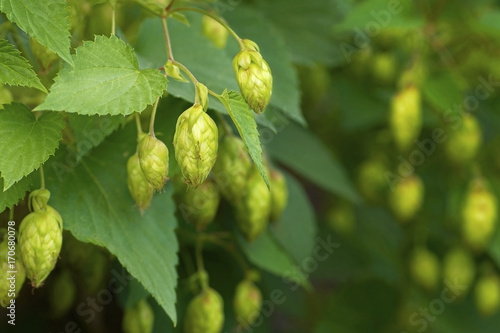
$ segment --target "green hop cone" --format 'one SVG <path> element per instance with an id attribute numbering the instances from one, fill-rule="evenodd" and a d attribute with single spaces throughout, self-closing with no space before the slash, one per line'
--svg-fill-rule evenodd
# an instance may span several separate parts
<path id="1" fill-rule="evenodd" d="M 270 220 L 275 221 L 279 220 L 287 204 L 288 198 L 288 190 L 286 180 L 284 176 L 280 171 L 276 170 L 271 170 L 270 174 L 271 198 L 271 207 Z"/>
<path id="2" fill-rule="evenodd" d="M 203 35 L 209 39 L 216 47 L 222 49 L 225 47 L 228 37 L 228 30 L 222 25 L 218 22 L 212 18 L 204 14 L 202 21 L 202 31 Z"/>
<path id="3" fill-rule="evenodd" d="M 258 237 L 265 230 L 267 226 L 271 211 L 271 194 L 260 174 L 259 170 L 254 166 L 245 188 L 243 195 L 236 203 L 234 206 L 237 224 L 240 230 L 248 241 L 252 241 Z"/>
<path id="4" fill-rule="evenodd" d="M 496 198 L 486 187 L 483 180 L 478 179 L 472 182 L 466 195 L 464 204 L 462 208 L 462 231 L 465 241 L 476 251 L 481 251 L 487 247 L 494 233 L 497 216 L 497 202 Z"/>
<path id="5" fill-rule="evenodd" d="M 394 54 L 389 52 L 376 53 L 372 58 L 371 56 L 372 72 L 372 76 L 379 84 L 384 85 L 389 85 L 393 83 L 395 79 L 397 72 L 397 62 L 396 58 Z"/>
<path id="6" fill-rule="evenodd" d="M 482 315 L 487 317 L 491 316 L 497 312 L 499 308 L 500 304 L 500 278 L 495 274 L 490 273 L 490 274 L 482 277 L 477 280 L 474 291 L 474 297 L 477 308 Z"/>
<path id="7" fill-rule="evenodd" d="M 248 104 L 256 113 L 260 113 L 264 111 L 268 104 L 272 94 L 272 82 L 273 80 L 270 68 L 266 61 L 263 58 L 256 43 L 247 39 L 242 40 L 243 45 L 242 50 L 237 54 L 233 60 L 233 67 L 240 90 L 242 95 Z"/>
<path id="8" fill-rule="evenodd" d="M 154 190 L 153 186 L 149 183 L 141 168 L 138 154 L 136 153 L 129 158 L 127 164 L 127 185 L 130 193 L 137 205 L 142 211 L 148 208 L 151 202 Z"/>
<path id="9" fill-rule="evenodd" d="M 364 198 L 371 203 L 378 203 L 384 195 L 388 184 L 384 173 L 387 172 L 388 168 L 383 159 L 377 157 L 373 157 L 361 163 L 358 170 L 357 183 L 359 189 Z"/>
<path id="10" fill-rule="evenodd" d="M 167 181 L 167 177 L 169 165 L 169 154 L 168 149 L 164 143 L 156 138 L 152 135 L 147 135 L 141 139 L 138 145 L 138 153 L 140 166 L 146 178 L 156 191 L 160 191 L 164 186 L 165 182 Z"/>
<path id="11" fill-rule="evenodd" d="M 456 164 L 462 164 L 470 162 L 474 160 L 474 158 L 482 143 L 482 135 L 481 128 L 475 117 L 469 114 L 465 114 L 462 119 L 462 122 L 455 128 L 451 128 L 448 132 L 448 138 L 445 142 L 445 151 L 450 161 Z"/>
<path id="12" fill-rule="evenodd" d="M 246 185 L 252 166 L 252 162 L 244 143 L 239 137 L 232 135 L 227 135 L 222 139 L 219 150 L 219 155 L 213 169 L 213 176 L 224 198 L 231 202 L 240 198 L 245 189 Z"/>
<path id="13" fill-rule="evenodd" d="M 397 219 L 402 222 L 405 222 L 413 218 L 422 206 L 424 195 L 424 187 L 423 183 L 419 177 L 414 175 L 402 179 L 397 183 L 395 184 L 393 189 L 389 194 L 389 205 Z"/>
<path id="14" fill-rule="evenodd" d="M 469 289 L 475 277 L 475 264 L 474 259 L 470 252 L 460 247 L 456 247 L 448 251 L 444 257 L 443 266 L 443 277 L 444 281 L 452 284 L 461 286 L 460 292 L 458 293 L 457 297 L 463 297 Z"/>
<path id="15" fill-rule="evenodd" d="M 190 223 L 199 231 L 203 230 L 213 221 L 218 209 L 220 201 L 220 194 L 218 189 L 214 182 L 210 179 L 206 179 L 198 188 L 188 187 L 184 195 L 183 203 L 179 206 L 185 220 Z"/>
<path id="16" fill-rule="evenodd" d="M 0 307 L 6 307 L 10 304 L 10 300 L 15 296 L 14 298 L 18 296 L 25 280 L 25 271 L 19 263 L 18 247 L 14 244 L 9 245 L 8 235 L 6 231 L 2 242 L 0 244 Z M 12 250 L 12 246 L 16 253 L 14 258 L 17 260 L 13 263 L 9 264 L 8 260 L 9 250 Z M 10 271 L 18 272 L 14 274 L 15 278 L 13 280 Z M 13 286 L 15 289 L 15 294 L 13 291 Z M 12 267 L 9 265 L 15 265 Z M 2 236 L 0 232 L 0 237 Z"/>
<path id="17" fill-rule="evenodd" d="M 191 300 L 188 305 L 185 317 L 184 329 L 185 333 L 217 333 L 221 332 L 223 326 L 224 320 L 223 300 L 219 293 L 211 288 L 207 288 L 201 292 L 201 293 Z"/>
<path id="18" fill-rule="evenodd" d="M 397 146 L 400 151 L 405 151 L 409 149 L 413 143 L 418 137 L 420 133 L 422 125 L 421 97 L 420 92 L 414 85 L 410 85 L 397 93 L 393 98 L 391 103 L 390 124 L 392 134 Z"/>
<path id="19" fill-rule="evenodd" d="M 134 1 L 140 4 L 140 5 L 152 13 L 158 16 L 162 17 L 166 15 L 166 8 L 172 0 L 136 0 Z"/>
<path id="20" fill-rule="evenodd" d="M 71 275 L 70 270 L 64 270 L 56 276 L 53 282 L 50 286 L 49 295 L 49 300 L 51 313 L 54 318 L 60 318 L 64 316 L 72 307 L 74 303 L 77 291 L 75 283 Z"/>
<path id="21" fill-rule="evenodd" d="M 437 288 L 439 280 L 439 267 L 440 269 L 439 261 L 436 255 L 427 249 L 423 247 L 417 247 L 412 251 L 410 258 L 410 270 L 411 276 L 415 283 L 427 290 L 431 291 Z"/>
<path id="22" fill-rule="evenodd" d="M 58 212 L 47 204 L 44 210 L 36 210 L 25 217 L 20 224 L 19 233 L 19 248 L 23 265 L 27 276 L 32 282 L 32 286 L 36 288 L 40 286 L 48 276 L 53 269 L 57 261 L 62 244 L 62 219 Z"/>
<path id="23" fill-rule="evenodd" d="M 329 227 L 336 232 L 343 235 L 352 235 L 356 228 L 356 218 L 353 209 L 352 205 L 346 202 L 342 202 L 339 204 L 334 206 L 329 210 L 327 214 L 327 218 L 326 222 Z"/>
<path id="24" fill-rule="evenodd" d="M 125 310 L 125 311 L 122 323 L 123 332 L 127 333 L 150 333 L 153 331 L 154 321 L 154 314 L 153 310 L 149 304 L 146 299 L 142 299 L 131 307 Z"/>
<path id="25" fill-rule="evenodd" d="M 255 320 L 259 314 L 262 304 L 262 295 L 259 289 L 252 281 L 245 279 L 238 284 L 235 292 L 233 305 L 236 318 L 240 326 L 244 328 L 249 327 Z"/>
<path id="26" fill-rule="evenodd" d="M 203 107 L 199 104 L 195 104 L 180 115 L 177 121 L 173 142 L 175 153 L 175 157 L 178 163 L 185 181 L 189 185 L 196 187 L 203 183 L 208 176 L 217 158 L 218 142 L 218 130 L 216 125 L 209 115 L 204 112 Z"/>

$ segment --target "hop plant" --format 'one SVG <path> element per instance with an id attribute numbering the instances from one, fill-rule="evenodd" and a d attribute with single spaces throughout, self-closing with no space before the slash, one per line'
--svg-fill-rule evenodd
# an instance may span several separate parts
<path id="1" fill-rule="evenodd" d="M 482 143 L 482 134 L 480 126 L 475 117 L 469 114 L 465 114 L 462 119 L 462 121 L 458 127 L 454 129 L 452 127 L 448 132 L 448 139 L 445 143 L 445 150 L 449 160 L 457 164 L 467 163 L 473 160 L 478 150 Z"/>
<path id="2" fill-rule="evenodd" d="M 153 331 L 154 319 L 154 314 L 153 310 L 149 304 L 146 299 L 142 299 L 131 307 L 125 310 L 125 311 L 122 323 L 123 331 L 126 333 L 150 333 Z"/>
<path id="3" fill-rule="evenodd" d="M 254 166 L 252 170 L 242 197 L 238 200 L 234 206 L 237 224 L 240 230 L 244 235 L 248 241 L 252 241 L 258 237 L 266 228 L 270 216 L 271 208 L 271 195 L 256 166 Z"/>
<path id="4" fill-rule="evenodd" d="M 407 221 L 414 217 L 415 215 L 421 207 L 424 196 L 424 187 L 423 183 L 418 176 L 414 175 L 403 179 L 396 184 L 394 188 L 389 194 L 389 204 L 393 212 L 397 219 L 403 222 Z"/>
<path id="5" fill-rule="evenodd" d="M 178 163 L 186 183 L 194 187 L 198 187 L 207 177 L 215 163 L 217 157 L 218 143 L 218 130 L 214 121 L 204 112 L 203 107 L 199 104 L 195 104 L 180 115 L 177 121 L 173 142 L 175 153 L 175 157 Z"/>
<path id="6" fill-rule="evenodd" d="M 472 182 L 466 195 L 465 201 L 462 210 L 462 230 L 464 239 L 474 250 L 479 251 L 483 250 L 488 244 L 494 232 L 497 218 L 497 201 L 495 197 L 486 187 L 483 180 L 478 179 Z"/>
<path id="7" fill-rule="evenodd" d="M 153 186 L 150 184 L 141 168 L 138 154 L 136 153 L 129 158 L 127 164 L 127 183 L 129 191 L 132 197 L 138 206 L 142 211 L 148 208 L 151 202 L 154 190 Z"/>
<path id="8" fill-rule="evenodd" d="M 475 286 L 474 295 L 476 306 L 480 313 L 484 316 L 491 316 L 497 312 L 499 308 L 500 304 L 500 278 L 495 274 L 491 273 L 478 279 Z"/>
<path id="9" fill-rule="evenodd" d="M 185 219 L 192 224 L 199 231 L 204 230 L 213 220 L 218 210 L 220 199 L 220 194 L 218 188 L 210 178 L 206 180 L 197 188 L 188 187 L 184 195 L 184 204 L 186 209 L 183 211 Z"/>
<path id="10" fill-rule="evenodd" d="M 436 255 L 427 249 L 423 247 L 417 247 L 412 251 L 410 258 L 410 272 L 413 279 L 416 283 L 425 289 L 430 291 L 436 289 L 439 279 L 439 266 L 440 268 L 439 261 Z"/>
<path id="11" fill-rule="evenodd" d="M 260 311 L 262 304 L 262 295 L 258 287 L 249 279 L 245 279 L 237 285 L 234 297 L 234 301 L 233 305 L 236 318 L 240 326 L 244 328 L 248 327 L 254 322 L 258 315 Z"/>
<path id="12" fill-rule="evenodd" d="M 221 332 L 223 326 L 224 320 L 223 300 L 219 293 L 212 288 L 208 287 L 202 291 L 199 295 L 192 299 L 188 305 L 185 317 L 185 322 L 184 327 L 186 333 L 217 333 Z"/>
<path id="13" fill-rule="evenodd" d="M 258 45 L 254 42 L 247 39 L 242 39 L 242 50 L 237 54 L 233 60 L 233 67 L 240 90 L 247 103 L 256 113 L 260 113 L 264 111 L 268 104 L 272 94 L 272 74 L 269 66 L 260 53 Z"/>
<path id="14" fill-rule="evenodd" d="M 25 279 L 25 275 L 24 271 L 22 267 L 18 262 L 19 256 L 17 250 L 15 257 L 16 261 L 13 267 L 11 267 L 8 261 L 9 243 L 8 239 L 5 236 L 3 240 L 0 244 L 0 307 L 4 307 L 8 306 L 13 296 L 17 297 L 24 283 Z M 15 294 L 13 294 L 11 290 L 12 282 L 15 287 Z M 16 272 L 14 275 L 14 279 L 12 279 L 12 275 L 11 271 Z M 0 238 L 2 236 L 0 233 Z"/>
<path id="15" fill-rule="evenodd" d="M 217 48 L 223 49 L 227 42 L 228 34 L 228 30 L 222 25 L 211 17 L 204 15 L 202 21 L 202 31 L 203 35 L 209 39 Z"/>
<path id="16" fill-rule="evenodd" d="M 443 266 L 443 275 L 444 281 L 448 281 L 451 283 L 458 284 L 464 288 L 463 292 L 459 296 L 465 295 L 465 294 L 470 287 L 475 277 L 475 264 L 474 259 L 468 251 L 460 247 L 456 247 L 448 251 L 444 257 Z"/>
<path id="17" fill-rule="evenodd" d="M 270 220 L 275 221 L 279 220 L 287 204 L 288 198 L 288 190 L 286 180 L 282 173 L 277 170 L 271 170 L 270 174 L 271 198 L 271 205 Z"/>
<path id="18" fill-rule="evenodd" d="M 417 139 L 420 133 L 422 125 L 421 97 L 420 92 L 414 85 L 410 85 L 397 93 L 393 98 L 391 102 L 390 123 L 391 131 L 396 144 L 400 151 L 405 151 L 410 148 L 411 144 Z"/>
<path id="19" fill-rule="evenodd" d="M 164 143 L 150 134 L 143 137 L 140 141 L 138 147 L 138 155 L 141 168 L 148 182 L 152 185 L 155 190 L 160 191 L 163 187 L 167 179 L 169 163 L 169 154 L 168 149 Z"/>
<path id="20" fill-rule="evenodd" d="M 34 211 L 26 216 L 22 221 L 19 228 L 19 246 L 23 265 L 27 276 L 32 282 L 32 286 L 36 288 L 40 286 L 48 276 L 55 266 L 62 244 L 62 219 L 58 212 L 53 208 L 46 204 L 50 193 L 46 190 L 39 190 L 43 192 L 36 193 L 32 193 L 30 197 Z"/>
<path id="21" fill-rule="evenodd" d="M 246 184 L 252 167 L 252 162 L 248 153 L 245 145 L 239 137 L 232 135 L 227 135 L 222 139 L 219 150 L 219 155 L 213 169 L 213 176 L 222 194 L 228 201 L 233 202 L 239 198 L 240 198 L 245 189 Z"/>
<path id="22" fill-rule="evenodd" d="M 385 193 L 387 186 L 387 181 L 384 174 L 388 169 L 384 162 L 381 158 L 371 158 L 361 163 L 358 170 L 357 183 L 360 191 L 364 198 L 370 202 L 374 203 L 379 201 Z"/>

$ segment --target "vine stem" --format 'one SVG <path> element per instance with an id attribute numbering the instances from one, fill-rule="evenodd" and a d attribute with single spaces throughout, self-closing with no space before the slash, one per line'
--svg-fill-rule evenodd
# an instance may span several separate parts
<path id="1" fill-rule="evenodd" d="M 170 36 L 169 34 L 167 22 L 167 18 L 164 18 L 160 21 L 162 21 L 162 24 L 165 42 L 166 49 L 167 59 L 172 61 L 173 62 L 175 61 L 173 55 L 172 49 Z"/>
<path id="2" fill-rule="evenodd" d="M 207 240 L 208 240 L 213 243 L 222 247 L 234 257 L 245 273 L 249 271 L 251 269 L 250 268 L 239 252 L 235 250 L 234 246 L 231 244 L 226 243 L 228 242 L 223 241 L 217 237 L 211 236 L 207 236 Z"/>
<path id="3" fill-rule="evenodd" d="M 169 11 L 169 14 L 176 12 L 186 11 L 190 11 L 197 12 L 210 17 L 219 23 L 226 28 L 237 41 L 239 44 L 241 49 L 244 49 L 244 46 L 242 40 L 230 26 L 222 19 L 218 16 L 208 11 L 202 9 L 191 7 L 180 7 Z"/>
<path id="4" fill-rule="evenodd" d="M 139 113 L 135 113 L 134 116 L 136 124 L 138 136 L 138 140 L 141 136 L 141 135 L 143 132 L 141 124 L 140 119 Z"/>
<path id="5" fill-rule="evenodd" d="M 202 237 L 198 237 L 196 241 L 196 246 L 195 250 L 197 267 L 199 273 L 205 272 L 203 260 L 202 251 L 204 238 Z M 204 290 L 208 288 L 208 283 L 205 279 L 201 279 L 202 289 Z"/>
<path id="6" fill-rule="evenodd" d="M 113 1 L 112 6 L 112 21 L 111 34 L 113 37 L 116 33 L 116 5 Z"/>
<path id="7" fill-rule="evenodd" d="M 9 221 L 13 221 L 14 219 L 14 206 L 11 206 L 13 207 L 9 209 Z"/>
<path id="8" fill-rule="evenodd" d="M 40 167 L 40 177 L 41 185 L 41 189 L 45 189 L 45 179 L 44 175 L 43 164 L 41 164 Z"/>
<path id="9" fill-rule="evenodd" d="M 150 120 L 149 129 L 149 134 L 153 136 L 154 136 L 154 125 L 156 114 L 157 109 L 159 102 L 160 97 L 157 97 L 157 98 L 153 106 L 153 108 Z"/>

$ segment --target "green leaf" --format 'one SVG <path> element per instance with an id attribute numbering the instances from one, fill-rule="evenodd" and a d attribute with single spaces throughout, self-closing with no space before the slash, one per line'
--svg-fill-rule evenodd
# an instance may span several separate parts
<path id="1" fill-rule="evenodd" d="M 278 276 L 281 276 L 287 284 L 298 284 L 307 289 L 311 287 L 305 275 L 281 246 L 280 247 L 269 232 L 265 232 L 256 239 L 252 243 L 248 243 L 241 235 L 238 238 L 240 244 L 243 251 L 249 260 L 255 265 Z"/>
<path id="2" fill-rule="evenodd" d="M 427 102 L 440 112 L 443 113 L 449 110 L 456 112 L 458 112 L 461 108 L 457 111 L 456 105 L 461 103 L 463 99 L 462 92 L 458 84 L 456 77 L 448 72 L 445 72 L 428 78 L 422 86 L 422 90 L 423 96 Z"/>
<path id="3" fill-rule="evenodd" d="M 356 190 L 347 176 L 343 167 L 317 138 L 307 131 L 295 124 L 290 123 L 289 126 L 279 133 L 267 146 L 269 153 L 272 157 L 285 164 L 298 173 L 302 175 L 321 188 L 332 192 L 354 202 L 360 202 L 360 197 Z"/>
<path id="4" fill-rule="evenodd" d="M 20 86 L 33 87 L 45 92 L 47 92 L 29 63 L 14 46 L 4 39 L 0 39 L 0 83 L 8 84 L 14 86 Z"/>
<path id="5" fill-rule="evenodd" d="M 267 186 L 269 187 L 269 181 L 263 165 L 262 154 L 262 150 L 259 138 L 259 134 L 253 113 L 252 111 L 242 96 L 238 93 L 234 91 L 230 91 L 229 94 L 226 89 L 222 94 L 223 99 L 220 100 L 225 106 L 231 118 L 236 126 L 241 137 L 245 144 L 252 159 L 257 166 Z"/>
<path id="6" fill-rule="evenodd" d="M 64 126 L 63 118 L 61 114 L 49 112 L 36 119 L 34 114 L 23 104 L 15 103 L 8 105 L 4 105 L 4 109 L 0 111 L 0 149 L 0 173 L 4 181 L 4 185 L 3 190 L 6 190 L 16 182 L 36 169 L 50 157 L 55 151 L 59 144 Z"/>
<path id="7" fill-rule="evenodd" d="M 10 21 L 14 22 L 23 30 L 31 36 L 37 39 L 39 42 L 55 52 L 68 63 L 72 64 L 71 56 L 69 51 L 70 47 L 70 39 L 71 35 L 69 31 L 70 23 L 66 0 L 0 0 L 0 10 L 6 14 Z"/>
<path id="8" fill-rule="evenodd" d="M 126 182 L 126 164 L 128 157 L 136 151 L 136 132 L 134 123 L 122 130 L 117 132 L 111 136 L 88 156 L 83 158 L 80 164 L 73 168 L 64 164 L 65 156 L 62 151 L 46 164 L 46 182 L 51 193 L 51 205 L 59 211 L 64 221 L 64 228 L 69 230 L 79 240 L 106 247 L 135 278 L 148 290 L 175 323 L 177 318 L 175 304 L 176 300 L 177 272 L 176 272 L 178 244 L 174 231 L 178 224 L 174 216 L 175 205 L 171 197 L 173 190 L 170 182 L 162 193 L 155 195 L 149 209 L 142 215 L 129 193 Z M 58 170 L 68 170 L 62 176 Z"/>
<path id="9" fill-rule="evenodd" d="M 12 186 L 6 191 L 0 191 L 0 214 L 7 208 L 11 208 L 18 203 L 21 199 L 25 197 L 26 192 L 29 191 L 31 185 L 31 181 L 29 177 L 25 177 L 19 181 Z M 0 178 L 0 189 L 4 187 L 2 178 Z"/>
<path id="10" fill-rule="evenodd" d="M 74 57 L 74 67 L 66 66 L 59 74 L 46 99 L 36 110 L 48 110 L 72 112 L 88 115 L 100 114 L 125 115 L 143 111 L 147 105 L 153 104 L 157 97 L 161 96 L 166 88 L 166 78 L 157 69 L 150 69 L 140 70 L 138 61 L 131 47 L 116 37 L 95 36 L 95 41 L 88 41 L 78 48 Z"/>
<path id="11" fill-rule="evenodd" d="M 311 256 L 316 243 L 317 226 L 314 211 L 305 192 L 299 183 L 289 174 L 285 173 L 288 188 L 289 196 L 287 205 L 280 220 L 271 224 L 270 230 L 276 239 L 290 255 L 295 262 L 299 265 L 305 259 Z"/>

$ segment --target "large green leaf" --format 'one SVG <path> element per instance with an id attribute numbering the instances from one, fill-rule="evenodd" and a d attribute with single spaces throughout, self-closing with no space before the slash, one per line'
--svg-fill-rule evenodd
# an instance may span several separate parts
<path id="1" fill-rule="evenodd" d="M 35 72 L 32 70 L 31 66 L 27 60 L 21 56 L 21 53 L 11 44 L 6 40 L 0 38 L 0 83 L 7 84 L 14 86 L 21 86 L 34 87 L 42 91 L 46 92 L 45 88 L 41 83 Z"/>
<path id="2" fill-rule="evenodd" d="M 11 208 L 19 202 L 24 197 L 26 193 L 30 188 L 31 182 L 29 177 L 25 177 L 16 183 L 7 190 L 5 191 L 0 191 L 0 213 L 4 211 L 7 208 Z M 0 178 L 0 189 L 4 187 L 2 178 Z"/>
<path id="3" fill-rule="evenodd" d="M 301 264 L 303 261 L 312 256 L 314 247 L 316 243 L 316 239 L 317 227 L 314 212 L 312 207 L 305 192 L 296 179 L 286 173 L 286 179 L 288 187 L 289 196 L 287 205 L 280 220 L 273 223 L 270 229 L 276 239 L 290 255 L 297 264 Z"/>
<path id="4" fill-rule="evenodd" d="M 150 69 L 140 70 L 138 61 L 131 47 L 116 37 L 95 36 L 95 41 L 84 42 L 83 46 L 78 48 L 74 57 L 74 67 L 67 66 L 60 72 L 45 101 L 35 109 L 73 112 L 88 115 L 100 114 L 125 115 L 143 111 L 147 105 L 153 104 L 157 97 L 162 95 L 166 87 L 166 78 L 157 69 Z"/>
<path id="5" fill-rule="evenodd" d="M 292 123 L 276 136 L 266 146 L 271 156 L 288 166 L 320 187 L 331 192 L 339 195 L 349 200 L 356 202 L 360 200 L 359 196 L 340 163 L 332 155 L 324 145 L 313 135 L 306 130 Z"/>
<path id="6" fill-rule="evenodd" d="M 461 109 L 461 103 L 464 97 L 455 77 L 450 72 L 446 72 L 429 77 L 422 86 L 423 96 L 427 102 L 435 108 L 441 113 L 446 113 L 450 111 L 455 112 L 459 112 Z M 458 104 L 460 107 L 456 107 Z"/>
<path id="7" fill-rule="evenodd" d="M 62 136 L 62 130 L 64 126 L 63 118 L 61 114 L 49 112 L 36 119 L 34 114 L 24 104 L 14 103 L 9 105 L 4 105 L 4 109 L 0 111 L 0 173 L 4 181 L 4 185 L 3 190 L 6 190 L 22 177 L 27 175 L 37 168 L 49 158 L 55 151 Z"/>
<path id="8" fill-rule="evenodd" d="M 8 18 L 31 36 L 35 38 L 50 49 L 58 54 L 62 59 L 71 64 L 72 62 L 71 56 L 69 51 L 70 47 L 69 16 L 66 0 L 0 0 L 0 10 L 7 14 Z"/>
<path id="9" fill-rule="evenodd" d="M 252 159 L 257 166 L 262 176 L 268 187 L 269 187 L 269 181 L 263 165 L 262 154 L 262 149 L 260 143 L 256 122 L 252 111 L 242 96 L 238 93 L 234 91 L 227 92 L 227 90 L 225 90 L 222 95 L 223 97 L 222 101 L 225 106 L 238 130 L 239 133 L 245 144 Z"/>
<path id="10" fill-rule="evenodd" d="M 298 284 L 306 288 L 310 287 L 309 281 L 304 273 L 285 250 L 277 243 L 269 232 L 265 232 L 252 242 L 248 243 L 242 236 L 238 237 L 238 239 L 243 251 L 247 257 L 252 263 L 260 268 L 282 277 L 287 283 L 294 284 Z"/>
<path id="11" fill-rule="evenodd" d="M 176 272 L 178 244 L 174 231 L 177 226 L 177 222 L 174 216 L 175 206 L 171 196 L 173 189 L 169 184 L 163 193 L 156 194 L 149 209 L 142 215 L 128 191 L 126 181 L 126 164 L 128 157 L 136 151 L 136 135 L 134 123 L 111 136 L 88 156 L 83 158 L 79 164 L 64 174 L 60 182 L 61 175 L 56 172 L 63 167 L 65 159 L 64 150 L 46 164 L 47 175 L 46 179 L 47 187 L 52 193 L 50 202 L 60 213 L 64 221 L 64 228 L 70 230 L 77 239 L 86 242 L 90 242 L 105 247 L 118 258 L 121 263 L 154 297 L 175 323 L 177 319 L 175 305 L 176 300 L 177 272 Z"/>

